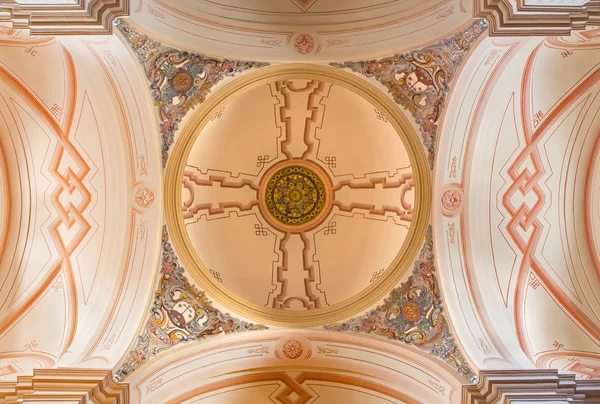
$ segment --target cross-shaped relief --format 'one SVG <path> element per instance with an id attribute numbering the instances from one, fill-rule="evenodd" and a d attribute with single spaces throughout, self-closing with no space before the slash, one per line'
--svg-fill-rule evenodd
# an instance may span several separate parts
<path id="1" fill-rule="evenodd" d="M 223 118 L 209 123 L 198 137 L 187 163 L 182 181 L 183 218 L 193 245 L 203 263 L 221 274 L 223 285 L 250 301 L 278 309 L 297 310 L 322 308 L 350 297 L 371 284 L 374 273 L 391 264 L 405 239 L 412 220 L 415 184 L 408 155 L 400 138 L 389 121 L 373 114 L 373 107 L 365 100 L 346 89 L 317 80 L 282 80 L 254 89 L 243 108 L 238 98 L 222 112 Z M 343 281 L 349 286 L 341 290 L 336 286 Z M 228 147 L 219 161 L 220 147 Z M 226 257 L 213 251 L 227 249 Z"/>

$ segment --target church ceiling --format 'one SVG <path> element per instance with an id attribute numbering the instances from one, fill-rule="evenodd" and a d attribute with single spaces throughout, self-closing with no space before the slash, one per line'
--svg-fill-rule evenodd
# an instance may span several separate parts
<path id="1" fill-rule="evenodd" d="M 209 294 L 237 313 L 258 321 L 287 326 L 315 326 L 349 316 L 372 305 L 398 283 L 417 252 L 427 226 L 429 213 L 429 169 L 418 138 L 410 125 L 392 102 L 377 90 L 350 74 L 324 66 L 290 65 L 269 68 L 246 75 L 220 90 L 193 116 L 177 140 L 166 172 L 167 220 L 178 253 L 188 270 Z M 375 128 L 379 129 L 366 141 L 363 134 Z M 344 245 L 362 245 L 360 249 L 348 251 Z M 236 246 L 236 254 L 225 254 L 232 246 Z"/>
<path id="2" fill-rule="evenodd" d="M 468 381 L 476 380 L 475 374 L 456 343 L 452 333 L 445 313 L 435 270 L 432 234 L 428 231 L 427 237 L 418 259 L 415 263 L 411 276 L 399 287 L 393 290 L 385 299 L 383 304 L 358 317 L 346 321 L 325 326 L 325 329 L 342 332 L 366 333 L 409 344 L 413 344 L 434 356 L 442 359 Z"/>
<path id="3" fill-rule="evenodd" d="M 35 368 L 79 368 L 114 369 L 115 380 L 129 382 L 135 402 L 234 402 L 242 395 L 267 403 L 347 401 L 448 403 L 458 401 L 462 384 L 475 383 L 481 370 L 483 383 L 502 383 L 502 369 L 554 368 L 583 379 L 600 379 L 599 172 L 598 144 L 600 99 L 599 28 L 594 26 L 567 37 L 490 38 L 485 21 L 471 18 L 473 5 L 457 0 L 436 1 L 216 0 L 133 0 L 130 17 L 115 21 L 114 36 L 33 36 L 0 22 L 0 305 L 0 395 Z M 53 373 L 38 373 L 39 381 Z"/>
<path id="4" fill-rule="evenodd" d="M 159 287 L 155 294 L 150 316 L 143 326 L 141 335 L 135 340 L 134 348 L 128 355 L 115 376 L 116 380 L 123 380 L 143 363 L 158 355 L 163 351 L 180 343 L 195 340 L 200 341 L 211 336 L 254 330 L 260 330 L 268 328 L 259 324 L 255 325 L 238 319 L 215 308 L 211 301 L 202 290 L 188 280 L 185 274 L 185 270 L 179 263 L 172 246 L 165 226 L 162 237 L 161 265 Z"/>
<path id="5" fill-rule="evenodd" d="M 316 76 L 312 79 L 288 79 L 293 72 L 288 68 L 268 82 L 244 91 L 222 107 L 216 106 L 217 112 L 198 134 L 182 164 L 183 174 L 176 184 L 185 238 L 203 265 L 224 289 L 251 304 L 290 312 L 310 310 L 312 319 L 321 309 L 350 304 L 347 300 L 369 288 L 385 270 L 402 271 L 406 264 L 396 262 L 403 254 L 412 223 L 418 218 L 423 196 L 415 191 L 425 187 L 418 175 L 414 175 L 410 155 L 395 128 L 379 109 L 353 92 Z M 294 71 L 310 77 L 310 68 L 303 66 Z M 236 254 L 224 254 L 232 246 L 236 246 Z M 368 141 L 362 135 L 368 131 L 374 132 Z M 350 252 L 345 245 L 362 245 Z M 180 161 L 174 156 L 170 164 L 177 165 Z M 235 82 L 245 88 L 244 78 Z M 177 141 L 186 142 L 185 132 Z M 171 193 L 170 176 L 167 185 Z"/>
<path id="6" fill-rule="evenodd" d="M 330 403 L 342 398 L 361 403 L 438 403 L 459 402 L 464 379 L 440 362 L 416 348 L 358 335 L 318 330 L 263 330 L 209 339 L 200 344 L 187 344 L 168 351 L 151 361 L 127 378 L 133 402 L 188 402 L 193 400 L 200 403 L 229 402 L 242 402 L 246 399 L 258 403 Z"/>
<path id="7" fill-rule="evenodd" d="M 412 115 L 419 127 L 424 145 L 427 151 L 430 164 L 433 168 L 436 144 L 436 137 L 445 97 L 456 74 L 468 51 L 488 25 L 483 20 L 479 20 L 467 28 L 440 42 L 422 49 L 408 52 L 377 60 L 371 60 L 355 62 L 331 63 L 333 67 L 348 68 L 369 78 L 374 78 L 385 86 L 396 103 L 400 105 Z"/>
<path id="8" fill-rule="evenodd" d="M 118 361 L 137 330 L 131 328 L 146 311 L 146 302 L 154 283 L 154 272 L 146 270 L 158 266 L 162 212 L 162 179 L 156 121 L 145 118 L 153 114 L 151 101 L 138 95 L 148 87 L 138 73 L 138 67 L 122 43 L 115 37 L 79 38 L 30 37 L 22 31 L 0 26 L 0 135 L 2 168 L 1 229 L 2 254 L 0 264 L 0 380 L 14 379 L 17 375 L 30 373 L 31 369 L 63 366 L 112 367 Z"/>
<path id="9" fill-rule="evenodd" d="M 260 68 L 267 64 L 254 62 L 242 62 L 225 59 L 209 58 L 204 55 L 192 54 L 169 47 L 132 28 L 128 23 L 119 20 L 116 24 L 136 54 L 146 73 L 146 77 L 151 81 L 152 97 L 159 109 L 158 113 L 161 136 L 163 165 L 166 164 L 169 149 L 173 143 L 175 131 L 179 128 L 179 124 L 184 116 L 198 104 L 203 102 L 213 86 L 226 77 L 231 77 L 238 73 L 253 68 Z"/>
<path id="10" fill-rule="evenodd" d="M 196 66 L 207 57 L 171 50 L 122 21 L 117 24 L 147 72 L 156 71 L 154 60 L 161 60 L 161 71 L 148 77 L 160 76 L 158 91 L 153 79 L 150 84 L 160 114 L 166 102 L 187 102 L 196 92 L 202 95 L 193 102 L 201 104 L 175 142 L 172 155 L 166 155 L 167 230 L 175 235 L 174 249 L 183 258 L 186 274 L 181 273 L 186 304 L 165 291 L 173 266 L 171 252 L 163 257 L 161 282 L 152 316 L 117 376 L 122 378 L 167 347 L 198 337 L 263 327 L 232 319 L 232 327 L 223 328 L 217 319 L 220 313 L 186 277 L 191 277 L 228 310 L 267 325 L 321 325 L 337 331 L 365 332 L 416 345 L 445 361 L 469 381 L 475 375 L 460 351 L 444 318 L 440 293 L 435 277 L 431 235 L 425 236 L 428 220 L 428 184 L 441 105 L 461 60 L 486 26 L 479 21 L 448 40 L 421 50 L 378 61 L 339 64 L 334 67 L 351 67 L 384 83 L 392 99 L 353 76 L 329 67 L 266 67 L 234 81 L 208 97 L 210 86 L 203 90 L 190 84 L 208 76 L 199 68 L 185 83 L 187 94 L 177 96 L 178 74 L 190 75 L 187 65 Z M 408 281 L 364 317 L 336 323 L 374 304 L 403 278 L 420 249 L 421 254 Z M 247 66 L 247 62 L 214 60 L 210 66 L 200 65 L 206 72 L 222 65 Z M 416 122 L 410 125 L 391 99 L 410 112 Z M 362 133 L 378 127 L 378 133 L 365 143 Z M 345 245 L 361 245 L 361 250 L 347 251 Z M 373 258 L 383 260 L 374 271 Z M 235 254 L 227 253 L 232 246 L 238 246 Z M 176 54 L 183 57 L 167 58 L 161 55 Z M 362 233 L 370 237 L 355 240 Z"/>

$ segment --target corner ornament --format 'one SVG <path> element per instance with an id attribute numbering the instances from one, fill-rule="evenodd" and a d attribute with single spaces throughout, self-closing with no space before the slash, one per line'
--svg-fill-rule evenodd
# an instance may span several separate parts
<path id="1" fill-rule="evenodd" d="M 468 52 L 479 37 L 487 27 L 485 20 L 477 20 L 473 24 L 452 36 L 437 43 L 426 47 L 420 50 L 415 50 L 385 58 L 362 61 L 338 63 L 330 63 L 333 67 L 346 68 L 370 78 L 374 78 L 386 87 L 396 103 L 402 106 L 411 113 L 420 129 L 424 145 L 427 150 L 430 167 L 433 168 L 437 131 L 446 95 L 450 89 L 449 85 L 457 74 L 459 68 Z"/>
<path id="2" fill-rule="evenodd" d="M 343 332 L 367 333 L 414 345 L 443 360 L 468 381 L 473 381 L 476 376 L 457 346 L 451 333 L 443 311 L 441 296 L 435 273 L 432 232 L 430 226 L 426 236 L 426 240 L 419 257 L 415 262 L 412 274 L 407 281 L 397 288 L 392 290 L 388 297 L 384 299 L 384 303 L 361 316 L 353 318 L 345 322 L 328 325 L 324 329 Z"/>
<path id="3" fill-rule="evenodd" d="M 204 55 L 192 53 L 165 46 L 160 42 L 138 31 L 119 18 L 115 24 L 137 56 L 146 73 L 146 77 L 150 83 L 151 95 L 158 110 L 159 124 L 161 135 L 163 167 L 168 159 L 168 151 L 174 141 L 174 134 L 178 129 L 178 125 L 189 110 L 205 101 L 213 86 L 225 78 L 253 68 L 259 68 L 269 65 L 265 63 L 241 61 L 215 58 Z"/>
<path id="4" fill-rule="evenodd" d="M 185 270 L 180 265 L 173 249 L 165 225 L 162 238 L 162 259 L 159 286 L 156 292 L 149 319 L 146 323 L 133 348 L 126 357 L 115 376 L 115 381 L 121 381 L 140 366 L 151 358 L 170 348 L 183 342 L 205 339 L 217 335 L 256 330 L 267 329 L 265 325 L 257 325 L 240 320 L 215 308 L 204 292 L 188 281 L 184 274 Z"/>

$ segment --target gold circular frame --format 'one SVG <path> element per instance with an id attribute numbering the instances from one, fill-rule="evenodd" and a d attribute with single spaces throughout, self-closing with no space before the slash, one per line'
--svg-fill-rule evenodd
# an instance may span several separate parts
<path id="1" fill-rule="evenodd" d="M 289 160 L 284 160 L 274 165 L 267 170 L 261 179 L 259 186 L 259 202 L 258 206 L 264 219 L 272 226 L 279 231 L 293 233 L 298 233 L 310 230 L 321 224 L 328 216 L 332 209 L 333 185 L 329 176 L 320 166 L 313 162 L 299 159 L 293 159 Z M 288 166 L 300 166 L 305 167 L 315 172 L 321 179 L 325 188 L 325 206 L 317 216 L 307 223 L 300 225 L 287 225 L 275 219 L 271 214 L 266 207 L 266 197 L 265 193 L 270 177 L 279 170 Z"/>
<path id="2" fill-rule="evenodd" d="M 249 73 L 225 86 L 208 98 L 194 114 L 182 131 L 174 146 L 168 164 L 165 179 L 165 204 L 167 225 L 176 251 L 184 268 L 208 295 L 234 313 L 252 320 L 270 325 L 288 327 L 307 327 L 323 325 L 349 318 L 377 303 L 399 283 L 406 272 L 412 265 L 421 248 L 429 222 L 432 199 L 432 193 L 429 166 L 419 137 L 406 117 L 391 99 L 368 82 L 352 74 L 332 67 L 304 64 L 287 64 L 262 69 Z M 301 311 L 288 311 L 261 306 L 237 296 L 211 276 L 193 247 L 186 230 L 181 209 L 182 204 L 181 181 L 187 159 L 196 139 L 214 114 L 231 100 L 255 86 L 286 79 L 307 79 L 323 81 L 346 88 L 365 99 L 386 116 L 404 143 L 412 165 L 415 185 L 415 205 L 412 222 L 405 240 L 394 260 L 379 279 L 357 294 L 343 301 L 321 309 Z"/>

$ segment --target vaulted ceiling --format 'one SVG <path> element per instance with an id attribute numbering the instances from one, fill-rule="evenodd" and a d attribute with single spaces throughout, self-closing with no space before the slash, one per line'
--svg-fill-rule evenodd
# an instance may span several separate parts
<path id="1" fill-rule="evenodd" d="M 127 12 L 110 35 L 35 36 L 36 29 L 57 29 L 54 24 L 36 25 L 48 10 L 19 1 L 0 13 L 0 33 L 0 400 L 34 369 L 89 368 L 112 370 L 116 381 L 129 382 L 131 402 L 237 402 L 243 397 L 257 403 L 334 402 L 452 403 L 461 401 L 461 385 L 476 382 L 479 372 L 492 369 L 557 369 L 583 379 L 600 379 L 599 158 L 600 30 L 594 25 L 566 36 L 490 37 L 513 28 L 502 9 L 487 8 L 492 26 L 472 15 L 486 4 L 458 1 L 309 1 L 131 0 L 102 8 L 112 16 Z M 77 17 L 89 12 L 106 31 L 109 17 L 84 1 Z"/>
<path id="2" fill-rule="evenodd" d="M 510 367 L 531 365 L 572 370 L 586 377 L 597 377 L 600 368 L 599 345 L 599 308 L 598 225 L 597 144 L 600 122 L 598 118 L 599 68 L 597 29 L 591 29 L 565 38 L 485 39 L 467 62 L 449 103 L 440 139 L 434 202 L 445 208 L 445 195 L 457 191 L 463 200 L 460 207 L 438 217 L 435 240 L 446 302 L 460 339 L 478 366 Z"/>
<path id="3" fill-rule="evenodd" d="M 156 268 L 158 264 L 162 224 L 162 184 L 159 146 L 154 134 L 157 130 L 149 97 L 141 97 L 147 87 L 137 65 L 117 37 L 29 37 L 23 32 L 4 27 L 0 30 L 2 61 L 0 67 L 1 85 L 2 196 L 1 318 L 1 373 L 3 380 L 28 373 L 35 367 L 71 366 L 78 363 L 88 367 L 115 366 L 137 331 L 131 325 L 145 315 L 148 298 L 152 292 Z"/>
<path id="4" fill-rule="evenodd" d="M 152 33 L 155 38 L 182 48 L 221 57 L 278 62 L 287 61 L 339 61 L 391 55 L 396 52 L 418 48 L 445 38 L 449 34 L 471 23 L 471 2 L 459 0 L 422 1 L 408 0 L 361 0 L 341 1 L 319 0 L 283 0 L 279 1 L 243 0 L 228 1 L 224 0 L 151 0 L 132 0 L 130 24 Z"/>

